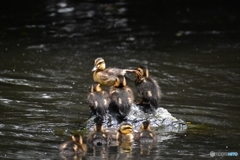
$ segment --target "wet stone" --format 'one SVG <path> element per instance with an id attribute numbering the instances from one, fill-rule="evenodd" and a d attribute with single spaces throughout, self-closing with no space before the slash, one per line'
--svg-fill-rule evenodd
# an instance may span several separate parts
<path id="1" fill-rule="evenodd" d="M 115 118 L 115 116 L 108 114 L 106 115 L 104 121 L 103 119 L 103 124 L 104 128 L 118 128 L 121 123 L 124 122 L 128 122 L 132 124 L 134 128 L 135 131 L 139 130 L 139 128 L 144 120 L 149 120 L 151 124 L 151 128 L 156 131 L 165 132 L 170 132 L 177 133 L 185 131 L 187 128 L 187 123 L 182 120 L 174 117 L 165 109 L 161 107 L 156 110 L 155 112 L 150 110 L 145 107 L 133 104 L 130 112 L 126 118 L 127 119 L 120 120 Z M 94 125 L 97 120 L 96 116 L 94 114 L 86 123 L 86 127 L 89 131 L 93 131 Z"/>

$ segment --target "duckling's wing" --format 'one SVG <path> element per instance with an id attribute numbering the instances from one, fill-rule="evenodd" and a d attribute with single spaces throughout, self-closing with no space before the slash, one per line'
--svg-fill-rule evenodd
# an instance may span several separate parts
<path id="1" fill-rule="evenodd" d="M 100 92 L 96 92 L 89 94 L 88 98 L 87 96 L 87 101 L 89 105 L 89 107 L 91 107 L 96 110 L 97 108 L 101 108 L 104 109 L 108 108 L 109 102 L 110 104 L 110 99 L 108 93 L 106 91 L 102 91 Z"/>
<path id="2" fill-rule="evenodd" d="M 87 98 L 87 102 L 89 106 L 90 107 L 94 107 L 94 94 L 92 93 L 90 94 L 89 94 Z"/>
<path id="3" fill-rule="evenodd" d="M 114 85 L 114 84 L 116 80 L 116 76 L 111 72 L 106 72 L 104 69 L 104 72 L 98 72 L 97 74 L 99 81 L 99 83 L 103 85 L 110 86 Z"/>
<path id="4" fill-rule="evenodd" d="M 103 71 L 105 72 L 112 76 L 122 75 L 123 76 L 126 74 L 126 70 L 117 68 L 108 68 Z"/>
<path id="5" fill-rule="evenodd" d="M 110 78 L 110 74 L 109 74 L 105 72 L 98 72 L 98 76 L 101 77 L 102 80 L 108 80 Z"/>
<path id="6" fill-rule="evenodd" d="M 102 91 L 102 94 L 103 98 L 106 102 L 105 101 L 106 105 L 107 106 L 108 106 L 110 102 L 110 98 L 108 93 L 106 91 Z"/>
<path id="7" fill-rule="evenodd" d="M 155 93 L 157 97 L 158 95 L 158 98 L 161 98 L 162 94 L 161 96 L 162 92 L 161 94 L 161 89 L 157 82 L 154 78 L 150 77 L 149 76 L 148 81 L 150 81 L 152 84 L 152 88 L 154 88 L 156 93 Z"/>
<path id="8" fill-rule="evenodd" d="M 134 98 L 132 90 L 128 87 L 127 86 L 126 90 L 128 94 L 128 102 L 131 103 L 134 101 Z"/>

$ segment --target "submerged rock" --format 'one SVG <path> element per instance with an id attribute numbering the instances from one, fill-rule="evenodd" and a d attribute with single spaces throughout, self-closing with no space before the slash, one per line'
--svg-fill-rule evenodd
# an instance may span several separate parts
<path id="1" fill-rule="evenodd" d="M 145 106 L 141 106 L 133 104 L 131 108 L 131 110 L 127 117 L 124 119 L 115 118 L 118 116 L 107 114 L 104 120 L 103 121 L 104 128 L 118 128 L 120 123 L 125 122 L 130 122 L 133 126 L 135 130 L 139 130 L 139 126 L 140 127 L 142 122 L 148 119 L 151 123 L 151 128 L 156 131 L 164 133 L 165 132 L 172 132 L 177 133 L 185 131 L 187 129 L 187 125 L 183 120 L 173 117 L 166 109 L 162 108 L 161 107 L 154 111 L 153 111 L 149 108 Z M 92 116 L 86 123 L 86 128 L 92 131 L 95 123 L 95 122 L 99 120 L 95 117 L 97 116 Z"/>

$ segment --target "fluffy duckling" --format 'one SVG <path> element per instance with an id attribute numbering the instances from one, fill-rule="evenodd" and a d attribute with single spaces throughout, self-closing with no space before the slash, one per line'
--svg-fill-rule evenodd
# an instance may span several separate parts
<path id="1" fill-rule="evenodd" d="M 111 139 L 110 140 L 110 136 L 106 133 L 102 124 L 103 123 L 99 123 L 99 122 L 95 124 L 94 128 L 94 132 L 91 134 L 89 136 L 87 141 L 89 142 L 87 143 L 90 143 L 96 146 L 99 146 L 104 145 L 109 143 Z"/>
<path id="2" fill-rule="evenodd" d="M 118 76 L 115 81 L 115 85 L 110 88 L 110 93 L 109 95 L 111 100 L 109 108 L 111 114 L 115 114 L 115 113 L 119 114 L 120 118 L 125 118 L 128 114 L 130 111 L 132 104 L 134 100 L 133 92 L 132 91 L 126 84 L 126 78 L 123 76 Z"/>
<path id="3" fill-rule="evenodd" d="M 94 81 L 99 83 L 104 86 L 111 86 L 115 84 L 116 77 L 119 75 L 125 76 L 126 72 L 136 72 L 134 73 L 139 74 L 137 70 L 124 69 L 114 68 L 106 68 L 106 66 L 105 62 L 103 58 L 96 58 L 94 62 L 94 68 L 92 69 L 93 73 L 93 79 Z"/>
<path id="4" fill-rule="evenodd" d="M 129 123 L 125 122 L 121 124 L 118 131 L 119 132 L 117 136 L 116 135 L 116 139 L 120 140 L 121 141 L 130 141 L 132 142 L 134 138 L 133 133 L 133 126 Z"/>
<path id="5" fill-rule="evenodd" d="M 60 154 L 63 155 L 73 156 L 79 154 L 84 154 L 86 152 L 87 148 L 85 144 L 83 144 L 82 136 L 77 134 L 76 135 L 72 135 L 72 140 L 62 143 L 59 147 Z"/>
<path id="6" fill-rule="evenodd" d="M 150 107 L 155 110 L 156 109 L 159 107 L 159 102 L 161 98 L 162 94 L 159 86 L 157 82 L 153 78 L 149 77 L 149 73 L 148 68 L 140 66 L 142 67 L 138 67 L 137 71 L 138 70 L 140 74 L 137 74 L 136 77 L 135 81 L 135 85 L 139 94 L 142 98 L 143 99 L 139 102 L 136 103 L 138 104 L 142 104 L 145 102 L 151 105 L 150 106 Z"/>
<path id="7" fill-rule="evenodd" d="M 99 83 L 94 83 L 91 88 L 91 93 L 88 95 L 87 100 L 88 103 L 90 108 L 91 108 L 91 113 L 95 115 L 101 119 L 102 120 L 103 120 L 105 115 L 106 115 L 109 105 L 110 101 L 109 94 L 105 91 L 103 91 Z"/>
<path id="8" fill-rule="evenodd" d="M 133 127 L 130 123 L 126 122 L 124 122 L 118 127 L 120 128 L 107 128 L 106 131 L 111 138 L 111 140 L 117 140 L 127 142 L 132 142 L 134 137 L 133 134 Z"/>
<path id="9" fill-rule="evenodd" d="M 146 121 L 145 121 L 141 124 L 140 131 L 136 133 L 135 133 L 134 137 L 134 141 L 137 141 L 141 143 L 151 143 L 155 141 L 156 141 L 156 134 L 151 130 L 150 126 L 150 122 L 148 120 Z"/>

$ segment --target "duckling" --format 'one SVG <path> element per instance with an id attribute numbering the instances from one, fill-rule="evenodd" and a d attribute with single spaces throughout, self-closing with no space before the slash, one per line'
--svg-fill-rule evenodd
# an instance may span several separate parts
<path id="1" fill-rule="evenodd" d="M 121 124 L 118 131 L 119 132 L 117 136 L 116 135 L 116 139 L 117 139 L 123 142 L 124 141 L 128 141 L 132 142 L 134 138 L 133 133 L 133 126 L 129 123 L 125 122 Z"/>
<path id="2" fill-rule="evenodd" d="M 87 100 L 88 103 L 90 108 L 91 108 L 91 112 L 102 120 L 104 119 L 104 117 L 106 114 L 107 113 L 110 101 L 109 94 L 105 91 L 103 91 L 99 83 L 94 83 L 91 88 L 91 93 L 88 95 Z"/>
<path id="3" fill-rule="evenodd" d="M 145 121 L 141 124 L 140 131 L 136 133 L 135 133 L 134 137 L 134 141 L 137 141 L 141 143 L 151 143 L 155 141 L 156 141 L 157 137 L 156 139 L 156 134 L 151 130 L 150 126 L 150 122 L 148 120 L 146 121 Z"/>
<path id="4" fill-rule="evenodd" d="M 60 154 L 63 155 L 73 156 L 79 154 L 84 154 L 86 152 L 87 148 L 85 144 L 83 144 L 82 136 L 77 134 L 71 136 L 72 140 L 68 141 L 65 142 L 60 145 L 59 148 Z"/>
<path id="5" fill-rule="evenodd" d="M 136 72 L 134 73 L 139 74 L 137 70 L 124 69 L 114 68 L 106 68 L 106 66 L 105 62 L 103 58 L 96 58 L 94 62 L 94 68 L 92 69 L 93 75 L 93 79 L 94 81 L 99 83 L 104 86 L 111 86 L 115 84 L 116 77 L 119 75 L 125 76 L 126 72 Z"/>
<path id="6" fill-rule="evenodd" d="M 111 114 L 113 114 L 117 113 L 120 119 L 121 118 L 125 118 L 128 114 L 130 112 L 131 106 L 134 100 L 133 92 L 132 92 L 131 88 L 129 88 L 126 84 L 126 80 L 124 76 L 118 76 L 115 81 L 115 85 L 110 88 L 110 98 L 111 100 L 109 108 Z"/>
<path id="7" fill-rule="evenodd" d="M 154 79 L 151 77 L 149 77 L 149 72 L 147 68 L 145 67 L 140 66 L 137 70 L 138 70 L 140 74 L 136 75 L 135 84 L 135 85 L 140 96 L 142 96 L 142 100 L 139 102 L 136 103 L 142 105 L 144 101 L 145 102 L 151 105 L 149 106 L 154 110 L 156 110 L 159 106 L 159 102 L 161 98 L 162 94 L 159 86 L 155 79 Z"/>
<path id="8" fill-rule="evenodd" d="M 94 131 L 93 133 L 89 135 L 89 136 L 87 140 L 89 144 L 90 143 L 96 146 L 99 146 L 107 144 L 111 141 L 110 135 L 109 137 L 108 133 L 106 133 L 102 124 L 103 123 L 97 122 L 94 126 Z"/>

